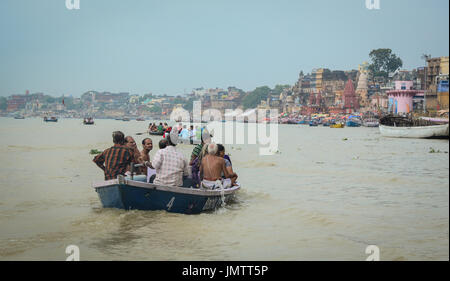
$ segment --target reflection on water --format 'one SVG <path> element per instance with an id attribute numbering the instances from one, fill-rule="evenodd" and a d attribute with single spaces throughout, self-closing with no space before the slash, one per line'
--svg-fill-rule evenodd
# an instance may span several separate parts
<path id="1" fill-rule="evenodd" d="M 95 192 L 91 187 L 93 181 L 102 180 L 102 174 L 92 161 L 91 149 L 104 149 L 111 146 L 111 132 L 117 129 L 134 136 L 138 144 L 146 135 L 134 135 L 146 130 L 147 122 L 122 122 L 114 120 L 97 120 L 95 126 L 83 126 L 81 120 L 61 119 L 59 123 L 48 124 L 39 119 L 20 120 L 0 118 L 2 137 L 0 144 L 1 161 L 0 238 L 0 260 L 66 260 L 65 247 L 74 244 L 80 246 L 81 260 L 365 260 L 365 247 L 372 244 L 380 246 L 382 260 L 448 260 L 449 210 L 448 206 L 449 196 L 449 140 L 414 140 L 381 138 L 377 129 L 361 128 L 335 129 L 316 127 L 279 125 L 279 153 L 272 156 L 258 156 L 258 146 L 226 145 L 243 188 L 233 202 L 215 211 L 196 215 L 186 215 L 163 212 L 128 211 L 102 208 Z M 188 157 L 193 147 L 180 144 L 179 149 Z M 430 154 L 430 147 L 441 152 Z M 160 137 L 152 136 L 153 141 L 159 141 Z"/>

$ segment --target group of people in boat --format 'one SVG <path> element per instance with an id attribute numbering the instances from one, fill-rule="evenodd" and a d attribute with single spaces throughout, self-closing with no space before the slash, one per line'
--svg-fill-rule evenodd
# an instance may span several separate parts
<path id="1" fill-rule="evenodd" d="M 137 175 L 144 175 L 148 178 L 147 173 L 153 169 L 156 173 L 153 178 L 149 179 L 149 182 L 159 185 L 168 186 L 179 186 L 210 189 L 227 188 L 237 185 L 236 181 L 238 176 L 233 170 L 232 163 L 230 157 L 225 154 L 225 147 L 220 144 L 212 143 L 209 133 L 205 130 L 200 136 L 201 142 L 195 146 L 192 152 L 190 161 L 187 161 L 182 153 L 176 148 L 178 136 L 182 133 L 174 130 L 159 141 L 159 149 L 151 160 L 149 154 L 153 147 L 153 142 L 151 138 L 145 138 L 142 142 L 142 151 L 139 150 L 133 137 L 129 136 L 125 136 L 122 132 L 118 131 L 113 132 L 112 136 L 114 145 L 95 157 L 93 161 L 96 165 L 104 171 L 105 180 L 110 180 L 115 179 L 120 175 L 126 176 L 131 174 L 132 172 Z M 134 164 L 143 164 L 143 166 L 135 169 L 131 166 Z M 183 185 L 184 180 L 189 183 Z M 183 127 L 182 130 L 187 128 Z"/>
<path id="2" fill-rule="evenodd" d="M 167 123 L 159 123 L 159 125 L 158 125 L 155 123 L 150 123 L 148 128 L 148 132 L 159 133 L 163 133 L 167 131 L 170 128 Z"/>

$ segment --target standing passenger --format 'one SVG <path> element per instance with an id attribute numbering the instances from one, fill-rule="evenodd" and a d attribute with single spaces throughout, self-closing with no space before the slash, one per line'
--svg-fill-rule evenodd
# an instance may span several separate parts
<path id="1" fill-rule="evenodd" d="M 114 146 L 104 151 L 93 159 L 97 166 L 103 170 L 105 175 L 105 180 L 109 180 L 116 179 L 118 175 L 125 175 L 126 171 L 133 160 L 133 154 L 130 148 L 124 145 L 125 141 L 124 135 L 121 131 L 116 131 L 112 134 Z"/>

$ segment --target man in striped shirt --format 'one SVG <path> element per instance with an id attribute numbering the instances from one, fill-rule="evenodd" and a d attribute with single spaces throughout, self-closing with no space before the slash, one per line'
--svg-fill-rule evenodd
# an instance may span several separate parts
<path id="1" fill-rule="evenodd" d="M 134 158 L 133 152 L 125 144 L 125 138 L 123 133 L 119 131 L 114 131 L 112 137 L 113 135 L 113 140 L 114 146 L 104 151 L 93 159 L 93 162 L 104 171 L 105 176 L 105 180 L 116 179 L 118 175 L 125 175 L 126 172 Z"/>

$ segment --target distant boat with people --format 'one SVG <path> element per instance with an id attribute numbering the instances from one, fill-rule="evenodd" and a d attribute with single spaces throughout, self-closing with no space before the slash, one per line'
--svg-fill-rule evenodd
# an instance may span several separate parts
<path id="1" fill-rule="evenodd" d="M 210 190 L 187 187 L 164 186 L 146 182 L 145 176 L 142 178 L 125 177 L 120 175 L 117 179 L 93 183 L 92 187 L 95 189 L 104 208 L 113 208 L 129 210 L 164 210 L 168 212 L 187 214 L 198 214 L 205 211 L 210 211 L 220 207 L 223 203 L 227 203 L 231 201 L 235 194 L 240 188 L 240 184 L 231 188 Z"/>
<path id="2" fill-rule="evenodd" d="M 45 116 L 44 118 L 44 122 L 58 122 L 58 118 L 54 117 L 56 116 L 49 117 Z"/>
<path id="3" fill-rule="evenodd" d="M 89 117 L 88 118 L 84 118 L 83 123 L 85 125 L 94 125 L 94 121 L 93 118 Z"/>

